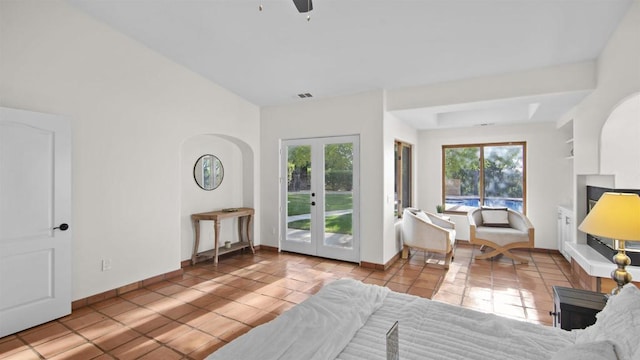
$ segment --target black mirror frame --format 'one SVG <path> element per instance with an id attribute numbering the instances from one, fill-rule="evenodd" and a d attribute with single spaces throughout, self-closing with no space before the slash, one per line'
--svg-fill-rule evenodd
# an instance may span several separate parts
<path id="1" fill-rule="evenodd" d="M 201 189 L 206 191 L 210 191 L 214 190 L 220 186 L 223 181 L 224 177 L 224 167 L 221 160 L 217 156 L 210 154 L 204 154 L 199 157 L 194 164 L 193 168 L 193 172 L 192 172 L 194 180 Z M 202 159 L 206 157 L 212 157 L 214 162 L 216 161 L 219 163 L 222 174 L 220 180 L 217 184 L 214 183 L 212 188 L 206 188 L 203 183 L 202 185 L 196 175 L 196 170 L 198 169 L 198 165 L 201 164 Z M 215 183 L 215 176 L 213 180 Z"/>

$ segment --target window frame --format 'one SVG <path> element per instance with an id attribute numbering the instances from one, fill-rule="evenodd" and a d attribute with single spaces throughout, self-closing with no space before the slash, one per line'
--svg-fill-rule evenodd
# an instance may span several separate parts
<path id="1" fill-rule="evenodd" d="M 527 145 L 526 141 L 514 141 L 510 142 L 501 142 L 479 143 L 468 144 L 442 145 L 441 156 L 442 169 L 441 170 L 441 203 L 443 206 L 444 213 L 453 214 L 466 214 L 467 211 L 446 210 L 446 180 L 445 175 L 446 171 L 445 150 L 455 148 L 471 148 L 476 147 L 480 149 L 479 162 L 479 191 L 480 206 L 483 206 L 484 202 L 484 159 L 485 147 L 510 146 L 522 146 L 522 160 L 523 164 L 522 177 L 522 213 L 526 215 L 527 211 Z"/>
<path id="2" fill-rule="evenodd" d="M 395 218 L 402 218 L 402 215 L 404 208 L 413 206 L 413 157 L 413 145 L 399 140 L 394 140 L 394 169 L 395 173 L 394 196 L 395 194 L 394 204 Z M 404 149 L 408 149 L 410 155 L 408 173 L 409 178 L 408 181 L 408 194 L 409 204 L 404 205 L 403 200 L 404 183 L 403 160 L 402 156 Z"/>

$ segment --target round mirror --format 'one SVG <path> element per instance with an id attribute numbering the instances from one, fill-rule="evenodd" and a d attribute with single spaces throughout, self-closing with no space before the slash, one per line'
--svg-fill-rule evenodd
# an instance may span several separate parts
<path id="1" fill-rule="evenodd" d="M 216 156 L 210 154 L 206 154 L 199 157 L 194 166 L 193 175 L 196 182 L 201 189 L 209 191 L 216 189 L 222 182 L 224 175 L 224 169 L 222 163 Z"/>

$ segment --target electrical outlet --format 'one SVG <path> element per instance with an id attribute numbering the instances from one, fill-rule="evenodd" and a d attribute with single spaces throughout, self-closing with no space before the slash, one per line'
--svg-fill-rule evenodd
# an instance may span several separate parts
<path id="1" fill-rule="evenodd" d="M 112 260 L 110 259 L 103 259 L 102 262 L 102 271 L 108 271 L 112 269 Z"/>

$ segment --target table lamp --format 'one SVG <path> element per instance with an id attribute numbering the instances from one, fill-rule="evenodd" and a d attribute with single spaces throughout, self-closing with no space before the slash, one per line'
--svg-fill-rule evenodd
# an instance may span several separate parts
<path id="1" fill-rule="evenodd" d="M 612 279 L 617 282 L 617 287 L 612 290 L 611 294 L 614 295 L 618 293 L 626 283 L 631 282 L 631 274 L 626 271 L 625 267 L 631 263 L 630 259 L 625 253 L 625 241 L 640 241 L 640 196 L 632 193 L 620 193 L 606 192 L 600 198 L 577 229 L 592 235 L 614 239 L 614 245 L 618 252 L 613 258 L 613 262 L 617 265 L 617 269 L 613 270 L 611 274 Z"/>

